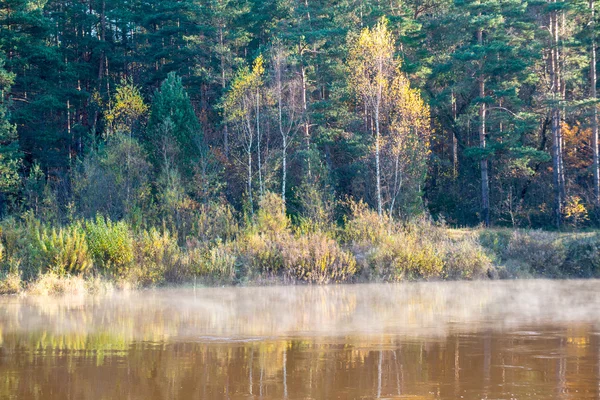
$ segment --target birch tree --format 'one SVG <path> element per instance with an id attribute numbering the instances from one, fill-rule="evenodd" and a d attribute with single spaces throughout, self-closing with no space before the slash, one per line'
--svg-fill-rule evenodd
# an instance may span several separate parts
<path id="1" fill-rule="evenodd" d="M 374 28 L 364 28 L 359 35 L 351 41 L 348 63 L 351 76 L 351 84 L 361 98 L 367 111 L 372 113 L 375 124 L 375 152 L 377 207 L 379 216 L 383 212 L 381 182 L 381 161 L 380 157 L 381 135 L 381 113 L 384 106 L 385 94 L 391 83 L 396 69 L 396 62 L 394 56 L 394 43 L 391 32 L 387 28 L 387 20 L 383 17 Z"/>
<path id="2" fill-rule="evenodd" d="M 264 61 L 263 57 L 259 56 L 255 61 L 252 68 L 244 67 L 240 69 L 234 79 L 230 90 L 225 97 L 224 105 L 227 121 L 234 126 L 245 154 L 247 174 L 247 196 L 251 213 L 253 214 L 253 153 L 255 145 L 255 141 L 260 142 L 260 124 L 261 92 L 263 87 Z M 260 154 L 260 144 L 258 142 L 257 146 L 257 153 Z M 259 178 L 261 177 L 260 172 L 260 156 L 259 159 Z M 259 187 L 262 187 L 262 178 L 259 181 Z"/>
<path id="3" fill-rule="evenodd" d="M 289 73 L 289 54 L 282 45 L 275 45 L 272 50 L 272 62 L 273 72 L 272 83 L 274 95 L 277 105 L 277 123 L 282 142 L 281 146 L 282 160 L 281 195 L 283 201 L 284 209 L 286 204 L 286 189 L 288 164 L 287 159 L 287 152 L 294 136 L 300 127 L 304 112 L 302 96 L 302 79 Z"/>
<path id="4" fill-rule="evenodd" d="M 386 178 L 388 198 L 387 199 L 389 215 L 394 215 L 398 207 L 399 199 L 404 199 L 404 205 L 407 209 L 415 205 L 420 198 L 427 171 L 427 159 L 430 153 L 429 147 L 431 134 L 430 113 L 429 107 L 422 98 L 419 91 L 410 87 L 410 83 L 406 76 L 398 68 L 396 75 L 386 96 L 386 101 L 389 105 L 387 110 L 389 115 L 389 135 L 382 140 L 383 148 L 383 174 Z"/>

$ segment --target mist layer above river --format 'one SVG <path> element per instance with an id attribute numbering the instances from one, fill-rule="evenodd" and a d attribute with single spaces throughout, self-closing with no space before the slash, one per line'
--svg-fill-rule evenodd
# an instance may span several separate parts
<path id="1" fill-rule="evenodd" d="M 0 398 L 73 399 L 126 398 L 130 399 L 295 398 L 299 399 L 366 398 L 416 396 L 420 398 L 598 398 L 600 378 L 600 281 L 510 281 L 502 282 L 453 282 L 386 285 L 364 285 L 169 289 L 115 294 L 103 297 L 70 297 L 60 298 L 4 297 L 0 301 Z"/>

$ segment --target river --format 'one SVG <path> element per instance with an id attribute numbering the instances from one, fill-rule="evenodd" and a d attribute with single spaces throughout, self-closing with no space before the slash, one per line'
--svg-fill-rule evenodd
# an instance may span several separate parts
<path id="1" fill-rule="evenodd" d="M 600 281 L 526 281 L 438 282 L 323 286 L 255 287 L 160 289 L 91 297 L 0 297 L 0 399 L 146 399 L 434 399 L 600 399 Z"/>

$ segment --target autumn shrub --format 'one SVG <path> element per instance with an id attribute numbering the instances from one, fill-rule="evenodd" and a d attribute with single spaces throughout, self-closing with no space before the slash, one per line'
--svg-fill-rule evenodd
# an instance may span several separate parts
<path id="1" fill-rule="evenodd" d="M 236 238 L 240 232 L 240 228 L 233 209 L 229 204 L 213 202 L 201 206 L 197 217 L 193 224 L 192 235 L 197 241 L 209 244 L 216 242 L 228 242 Z"/>
<path id="2" fill-rule="evenodd" d="M 566 252 L 565 261 L 561 271 L 568 276 L 588 278 L 591 277 L 598 277 L 600 274 L 600 236 L 597 234 L 591 237 L 577 237 L 568 241 L 566 245 Z"/>
<path id="3" fill-rule="evenodd" d="M 88 270 L 92 265 L 92 259 L 88 250 L 88 246 L 85 232 L 79 223 L 60 228 L 49 228 L 44 226 L 40 226 L 31 238 L 29 262 L 34 264 L 41 271 L 51 271 L 58 275 L 82 273 Z"/>
<path id="4" fill-rule="evenodd" d="M 349 201 L 348 206 L 350 210 L 350 214 L 345 221 L 344 228 L 341 234 L 341 238 L 344 242 L 355 245 L 362 244 L 374 245 L 383 242 L 397 228 L 395 222 L 385 216 L 379 216 L 377 212 L 371 209 L 366 203 L 362 202 Z"/>
<path id="5" fill-rule="evenodd" d="M 484 248 L 487 249 L 489 254 L 494 257 L 496 262 L 501 262 L 507 253 L 507 249 L 511 241 L 514 230 L 508 229 L 480 229 L 476 231 L 479 241 Z"/>
<path id="6" fill-rule="evenodd" d="M 148 230 L 144 230 L 135 238 L 134 247 L 134 264 L 127 270 L 126 276 L 131 282 L 141 286 L 148 286 L 157 285 L 169 280 L 174 281 L 180 280 L 180 276 L 182 271 L 182 251 L 178 245 L 176 239 L 166 230 L 161 232 L 154 228 Z"/>
<path id="7" fill-rule="evenodd" d="M 122 221 L 118 222 L 113 222 L 107 218 L 98 215 L 94 221 L 88 221 L 85 226 L 88 246 L 96 265 L 107 271 L 118 274 L 125 272 L 130 265 L 134 258 L 133 243 L 133 239 L 129 227 L 126 222 Z"/>
<path id="8" fill-rule="evenodd" d="M 512 234 L 508 245 L 502 255 L 502 259 L 511 267 L 524 269 L 538 275 L 553 276 L 557 276 L 561 274 L 561 269 L 566 259 L 567 254 L 566 248 L 555 233 L 541 231 L 539 230 L 526 231 L 516 230 Z"/>
<path id="9" fill-rule="evenodd" d="M 353 278 L 356 272 L 356 261 L 351 253 L 342 249 L 338 243 L 324 234 L 317 232 L 290 238 L 277 244 L 283 266 L 284 274 L 292 279 L 312 283 L 320 284 L 345 282 Z"/>
<path id="10" fill-rule="evenodd" d="M 9 272 L 0 272 L 0 295 L 17 294 L 21 292 L 22 288 L 22 280 L 20 272 L 16 271 L 11 271 Z"/>
<path id="11" fill-rule="evenodd" d="M 480 278 L 492 273 L 494 268 L 492 259 L 488 253 L 479 242 L 477 238 L 472 235 L 456 240 L 449 239 L 442 242 L 443 246 L 444 277 L 450 279 L 471 279 Z"/>
<path id="12" fill-rule="evenodd" d="M 278 195 L 271 192 L 266 192 L 259 201 L 259 209 L 255 217 L 255 230 L 259 233 L 271 235 L 280 235 L 288 232 L 290 224 L 288 218 L 285 213 L 285 208 L 282 198 Z"/>
<path id="13" fill-rule="evenodd" d="M 249 233 L 243 240 L 243 242 L 239 249 L 241 253 L 240 259 L 244 268 L 246 269 L 246 275 L 252 276 L 257 274 L 276 275 L 282 271 L 284 267 L 284 261 L 281 243 L 292 241 L 293 235 L 287 233 L 280 233 L 279 236 L 263 233 Z"/>
<path id="14" fill-rule="evenodd" d="M 392 281 L 427 279 L 471 279 L 483 276 L 492 268 L 492 261 L 485 250 L 474 235 L 459 235 L 454 238 L 446 227 L 434 224 L 427 218 L 420 218 L 400 224 L 386 219 L 381 219 L 371 211 L 358 210 L 347 222 L 345 236 L 353 239 L 349 244 L 362 269 L 362 277 L 369 280 Z"/>
<path id="15" fill-rule="evenodd" d="M 229 283 L 233 283 L 236 278 L 236 273 L 238 256 L 234 246 L 230 244 L 218 243 L 208 249 L 203 250 L 199 249 L 191 249 L 187 256 L 191 264 L 196 275 L 206 281 L 212 282 Z"/>
<path id="16" fill-rule="evenodd" d="M 31 281 L 27 286 L 28 293 L 41 296 L 56 295 L 82 295 L 87 293 L 87 287 L 86 282 L 83 277 L 70 275 L 60 275 L 53 272 L 48 272 L 38 276 L 35 280 Z"/>
<path id="17" fill-rule="evenodd" d="M 22 279 L 27 280 L 34 278 L 42 272 L 42 266 L 36 262 L 35 257 L 37 250 L 36 243 L 36 239 L 42 226 L 41 222 L 34 217 L 32 213 L 26 213 L 23 219 L 19 221 L 13 218 L 9 218 L 2 221 L 0 225 L 0 234 L 2 246 L 2 257 L 1 262 L 4 270 L 9 270 L 11 266 L 17 266 L 21 274 Z"/>
<path id="18" fill-rule="evenodd" d="M 413 236 L 404 234 L 396 234 L 390 236 L 371 249 L 366 256 L 366 262 L 369 269 L 369 274 L 380 280 L 389 281 L 393 281 L 421 279 L 427 279 L 441 277 L 444 269 L 444 261 L 434 245 L 432 243 L 424 242 Z"/>

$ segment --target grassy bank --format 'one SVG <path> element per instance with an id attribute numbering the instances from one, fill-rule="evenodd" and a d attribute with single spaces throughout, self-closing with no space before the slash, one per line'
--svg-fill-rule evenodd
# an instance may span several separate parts
<path id="1" fill-rule="evenodd" d="M 208 205 L 189 228 L 189 234 L 183 239 L 167 229 L 114 221 L 99 216 L 93 220 L 77 220 L 65 226 L 49 226 L 27 214 L 21 219 L 6 219 L 0 224 L 0 294 L 30 293 L 47 294 L 103 292 L 121 288 L 135 288 L 195 282 L 208 285 L 217 284 L 306 283 L 320 284 L 354 282 L 532 277 L 594 277 L 600 275 L 600 234 L 570 234 L 520 230 L 454 230 L 425 220 L 403 223 L 382 218 L 362 203 L 350 203 L 348 217 L 340 224 L 303 220 L 293 224 L 283 212 L 281 200 L 275 194 L 263 198 L 256 216 L 241 224 L 230 208 L 220 205 Z"/>

